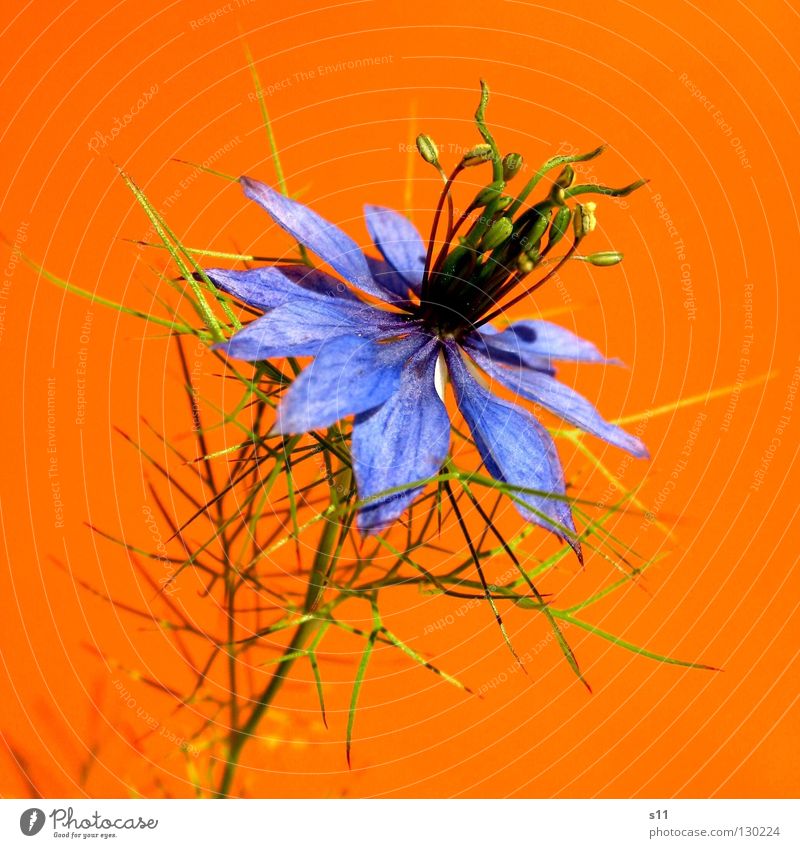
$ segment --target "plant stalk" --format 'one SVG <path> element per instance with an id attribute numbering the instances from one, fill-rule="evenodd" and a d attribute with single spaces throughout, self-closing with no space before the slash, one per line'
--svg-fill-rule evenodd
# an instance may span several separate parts
<path id="1" fill-rule="evenodd" d="M 215 798 L 229 798 L 233 780 L 235 776 L 242 750 L 247 742 L 255 733 L 262 718 L 281 688 L 289 671 L 298 657 L 297 652 L 302 651 L 310 634 L 318 624 L 312 620 L 302 622 L 298 625 L 290 642 L 284 651 L 282 661 L 278 663 L 272 676 L 244 724 L 240 727 L 232 729 L 227 759 Z M 332 520 L 326 520 L 322 532 L 318 548 L 309 578 L 309 583 L 302 611 L 304 615 L 313 612 L 317 605 L 324 589 L 325 579 L 332 551 L 335 547 L 339 532 L 339 524 Z"/>

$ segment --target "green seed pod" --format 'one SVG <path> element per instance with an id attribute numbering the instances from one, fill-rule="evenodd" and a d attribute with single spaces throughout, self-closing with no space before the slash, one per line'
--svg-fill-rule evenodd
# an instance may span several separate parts
<path id="1" fill-rule="evenodd" d="M 623 259 L 623 254 L 616 251 L 605 251 L 591 254 L 583 258 L 591 264 L 597 266 L 612 266 L 620 263 Z"/>
<path id="2" fill-rule="evenodd" d="M 555 214 L 549 233 L 548 245 L 554 245 L 560 241 L 564 236 L 571 220 L 572 212 L 570 208 L 566 206 L 561 206 Z"/>
<path id="3" fill-rule="evenodd" d="M 538 212 L 529 230 L 523 232 L 524 244 L 537 244 L 540 240 L 550 224 L 551 212 L 549 209 L 544 212 Z"/>
<path id="4" fill-rule="evenodd" d="M 506 185 L 503 181 L 495 181 L 480 191 L 476 196 L 472 204 L 474 208 L 482 207 L 487 205 L 498 198 Z"/>
<path id="5" fill-rule="evenodd" d="M 515 153 L 509 153 L 504 157 L 502 162 L 503 168 L 503 178 L 505 181 L 509 181 L 515 176 L 522 166 L 524 160 L 521 154 Z"/>
<path id="6" fill-rule="evenodd" d="M 482 239 L 480 247 L 482 251 L 494 250 L 506 241 L 513 231 L 513 224 L 510 219 L 503 217 L 493 223 L 486 234 Z"/>
<path id="7" fill-rule="evenodd" d="M 478 144 L 465 153 L 461 162 L 462 167 L 471 167 L 479 165 L 493 158 L 493 154 L 492 147 L 488 144 Z"/>
<path id="8" fill-rule="evenodd" d="M 419 134 L 416 139 L 416 146 L 420 155 L 426 163 L 433 165 L 439 165 L 439 154 L 437 146 L 431 137 L 425 134 Z"/>
<path id="9" fill-rule="evenodd" d="M 580 239 L 584 237 L 594 230 L 596 226 L 595 210 L 597 205 L 593 202 L 588 202 L 584 204 L 577 204 L 573 220 L 574 235 L 576 239 Z"/>

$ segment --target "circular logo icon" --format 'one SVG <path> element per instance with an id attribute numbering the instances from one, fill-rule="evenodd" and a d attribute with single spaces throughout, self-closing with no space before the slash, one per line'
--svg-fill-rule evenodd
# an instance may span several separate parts
<path id="1" fill-rule="evenodd" d="M 45 815 L 42 809 L 36 808 L 29 808 L 23 812 L 20 818 L 20 828 L 23 834 L 30 836 L 38 834 L 44 826 L 45 820 Z"/>

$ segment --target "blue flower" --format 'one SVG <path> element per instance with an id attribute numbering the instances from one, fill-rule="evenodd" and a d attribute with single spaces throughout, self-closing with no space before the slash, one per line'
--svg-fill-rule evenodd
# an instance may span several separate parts
<path id="1" fill-rule="evenodd" d="M 498 480 L 529 491 L 518 495 L 515 504 L 525 518 L 559 535 L 581 556 L 557 450 L 548 432 L 524 406 L 496 396 L 488 388 L 491 381 L 549 410 L 579 428 L 642 458 L 648 455 L 642 441 L 603 419 L 590 402 L 554 378 L 553 361 L 608 362 L 593 344 L 554 324 L 543 320 L 521 320 L 498 332 L 484 318 L 498 303 L 486 274 L 480 287 L 473 273 L 459 289 L 452 279 L 427 267 L 425 244 L 412 224 L 402 215 L 380 206 L 366 206 L 366 226 L 381 258 L 367 257 L 348 235 L 301 204 L 250 178 L 241 178 L 245 194 L 263 207 L 276 223 L 327 264 L 339 277 L 303 266 L 281 265 L 242 271 L 211 269 L 206 274 L 221 289 L 265 313 L 220 346 L 231 357 L 251 361 L 280 357 L 310 356 L 314 358 L 286 392 L 277 411 L 275 433 L 298 434 L 325 427 L 353 415 L 352 462 L 360 500 L 358 526 L 364 534 L 380 532 L 396 521 L 445 462 L 450 446 L 450 421 L 443 399 L 445 376 L 449 376 L 459 410 L 466 421 L 488 472 Z"/>

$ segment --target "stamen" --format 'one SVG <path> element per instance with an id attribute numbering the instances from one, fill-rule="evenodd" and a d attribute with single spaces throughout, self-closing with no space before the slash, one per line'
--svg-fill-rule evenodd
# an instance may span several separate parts
<path id="1" fill-rule="evenodd" d="M 583 236 L 576 236 L 568 252 L 562 257 L 552 270 L 532 286 L 521 293 L 504 306 L 498 308 L 474 324 L 475 329 L 492 320 L 514 305 L 525 297 L 531 294 L 538 289 L 554 276 L 565 263 L 572 257 L 581 241 Z M 525 276 L 515 275 L 508 287 L 506 293 L 516 286 Z M 499 295 L 498 299 L 503 295 Z"/>
<path id="2" fill-rule="evenodd" d="M 452 227 L 453 205 L 452 198 L 450 192 L 453 183 L 464 168 L 463 162 L 460 162 L 453 171 L 446 182 L 438 203 L 434 217 L 428 242 L 424 272 L 423 277 L 421 297 L 424 301 L 428 292 L 430 277 L 430 266 L 433 252 L 434 242 L 445 200 L 449 200 L 449 210 L 450 218 L 448 226 L 448 230 Z"/>

